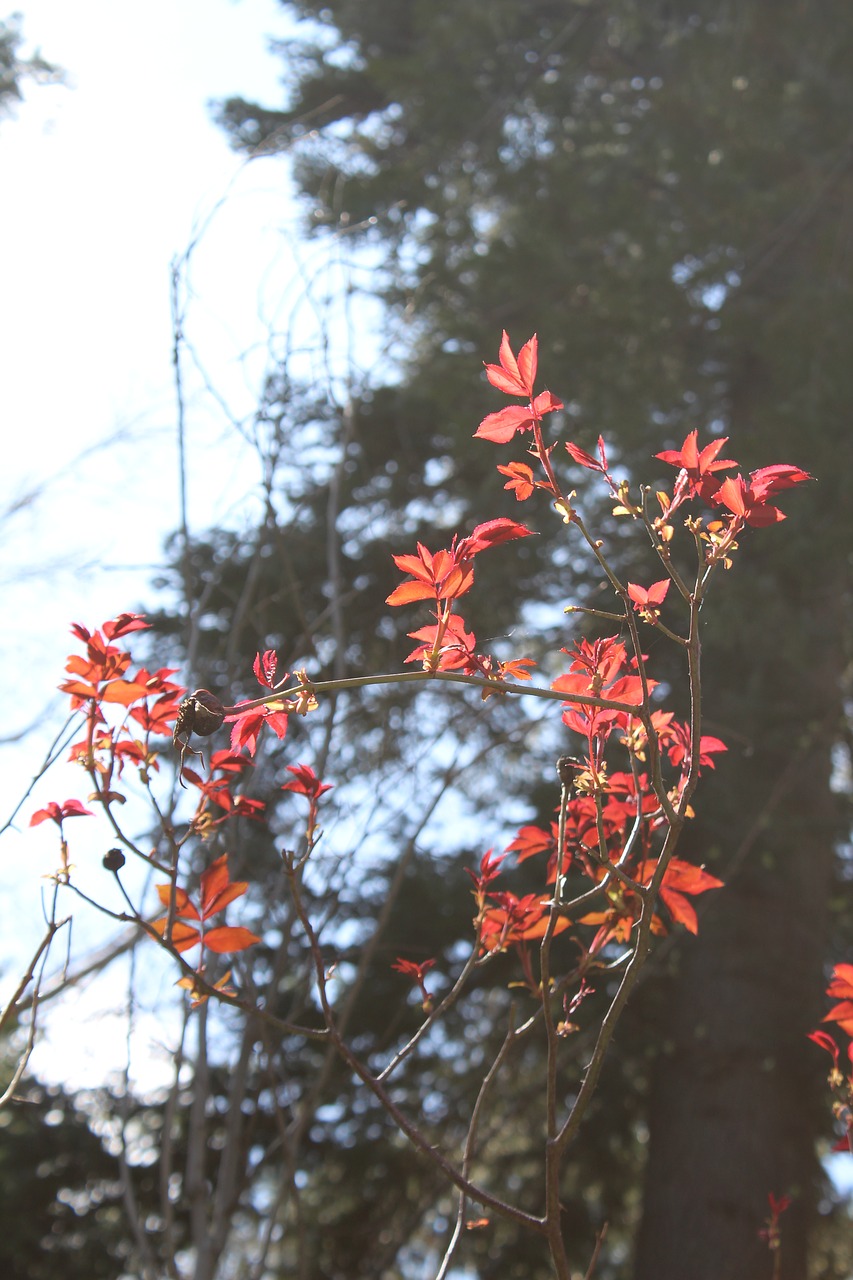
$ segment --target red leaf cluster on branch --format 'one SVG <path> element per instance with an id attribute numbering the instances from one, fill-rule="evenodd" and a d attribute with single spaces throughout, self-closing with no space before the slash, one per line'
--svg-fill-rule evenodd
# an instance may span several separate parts
<path id="1" fill-rule="evenodd" d="M 320 799 L 332 789 L 306 764 L 289 765 L 281 788 L 309 808 L 301 854 L 281 849 L 282 867 L 313 968 L 324 1037 L 411 1138 L 416 1130 L 379 1086 L 456 998 L 472 972 L 510 951 L 520 965 L 525 992 L 536 1002 L 548 1047 L 549 1146 L 558 1158 L 587 1110 L 613 1027 L 655 936 L 675 926 L 698 931 L 697 898 L 723 882 L 688 860 L 692 797 L 702 771 L 713 767 L 726 744 L 702 732 L 698 613 L 717 569 L 731 567 L 741 533 L 781 522 L 776 495 L 811 478 L 800 467 L 778 463 L 742 475 L 737 462 L 722 457 L 725 438 L 699 446 L 698 431 L 655 457 L 678 471 L 670 492 L 642 488 L 635 502 L 628 480 L 614 476 L 601 436 L 591 452 L 574 442 L 545 441 L 545 425 L 558 423 L 562 402 L 546 389 L 537 392 L 538 344 L 536 334 L 515 353 L 504 331 L 496 364 L 484 365 L 489 384 L 520 402 L 485 415 L 475 435 L 497 446 L 523 439 L 527 454 L 497 467 L 518 502 L 544 490 L 571 537 L 579 538 L 612 593 L 611 609 L 569 605 L 613 634 L 574 639 L 550 687 L 525 688 L 532 659 L 483 653 L 459 609 L 463 596 L 472 600 L 478 555 L 533 535 L 526 526 L 508 518 L 490 519 L 436 551 L 422 545 L 392 558 L 405 578 L 386 599 L 391 607 L 428 605 L 429 621 L 408 634 L 417 644 L 404 662 L 420 664 L 424 671 L 313 683 L 304 671 L 280 674 L 275 650 L 259 651 L 252 667 L 261 695 L 227 707 L 207 689 L 183 697 L 170 669 L 137 668 L 116 641 L 147 626 L 139 614 L 121 614 L 93 632 L 74 624 L 83 651 L 70 655 L 62 688 L 86 727 L 70 753 L 86 772 L 103 815 L 126 847 L 166 877 L 156 890 L 165 913 L 151 924 L 139 911 L 130 918 L 174 955 L 242 952 L 261 941 L 251 930 L 222 923 L 222 911 L 248 893 L 249 881 L 231 881 L 225 852 L 196 877 L 189 875 L 184 847 L 190 839 L 195 867 L 206 842 L 239 817 L 262 821 L 265 805 L 245 789 L 265 725 L 282 741 L 291 716 L 315 709 L 318 693 L 370 683 L 443 679 L 475 685 L 483 695 L 527 694 L 560 703 L 567 750 L 557 762 L 560 795 L 553 819 L 523 824 L 503 854 L 485 853 L 471 876 L 475 909 L 470 957 L 438 1003 L 425 984 L 437 961 L 398 958 L 392 967 L 417 987 L 425 1017 L 420 1029 L 378 1076 L 358 1059 L 345 1038 L 327 989 L 329 944 L 315 925 L 299 877 L 318 840 Z M 196 805 L 181 835 L 150 793 L 167 853 L 143 851 L 123 836 L 113 807 L 126 799 L 119 785 L 125 770 L 150 791 L 160 751 L 157 739 L 170 733 L 180 750 L 180 778 Z M 555 457 L 593 474 L 614 501 L 613 516 L 639 523 L 656 562 L 645 583 L 622 582 L 602 539 L 593 538 L 555 466 Z M 619 975 L 619 991 L 600 1027 L 570 1114 L 558 1123 L 556 1044 L 573 1031 L 596 969 Z M 664 708 L 640 637 L 643 625 L 677 647 L 685 663 L 690 712 L 684 721 Z M 561 1251 L 559 1158 L 551 1165 L 553 1218 L 536 1219 L 469 1185 L 467 1173 L 451 1173 L 463 1193 L 547 1233 L 555 1259 Z M 838 965 L 828 992 L 838 1001 L 826 1016 L 838 1035 L 853 1036 L 853 965 Z M 819 1029 L 811 1039 L 834 1058 L 830 1079 L 839 1094 L 836 1113 L 850 1141 L 853 1077 L 842 1076 L 836 1036 Z M 30 824 L 57 824 L 63 854 L 57 884 L 72 884 L 63 820 L 94 813 L 77 799 L 37 809 Z M 677 511 L 692 502 L 712 511 L 686 515 L 682 523 L 695 551 L 695 577 L 689 582 L 671 552 Z M 194 1008 L 212 995 L 232 997 L 227 973 L 211 986 L 202 960 L 194 971 L 180 959 Z M 213 751 L 207 768 L 186 766 L 190 735 L 207 736 L 230 724 L 230 749 Z M 530 892 L 497 886 L 512 853 Z M 771 1197 L 766 1238 L 776 1240 L 787 1198 Z M 118 878 L 125 856 L 113 848 L 103 864 Z"/>

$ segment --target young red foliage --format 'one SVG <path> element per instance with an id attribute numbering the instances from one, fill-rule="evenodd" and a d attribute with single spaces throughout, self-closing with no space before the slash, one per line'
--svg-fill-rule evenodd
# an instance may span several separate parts
<path id="1" fill-rule="evenodd" d="M 834 1006 L 822 1021 L 836 1022 L 848 1036 L 853 1037 L 853 964 L 846 964 L 842 963 L 835 966 L 833 970 L 833 978 L 827 989 L 827 994 L 831 997 L 840 999 L 840 1003 Z"/>
<path id="2" fill-rule="evenodd" d="M 244 749 L 252 756 L 256 754 L 260 733 L 267 724 L 281 741 L 285 738 L 288 726 L 288 712 L 265 706 L 253 707 L 241 712 L 238 705 L 234 714 L 225 717 L 225 722 L 233 725 L 231 733 L 231 751 L 237 753 Z"/>
<path id="3" fill-rule="evenodd" d="M 180 918 L 172 924 L 171 941 L 175 949 L 181 953 L 199 945 L 215 953 L 225 953 L 241 951 L 260 941 L 259 937 L 246 928 L 221 925 L 209 930 L 186 924 L 187 920 L 196 921 L 201 927 L 213 916 L 224 910 L 227 905 L 247 892 L 248 882 L 232 882 L 229 876 L 226 853 L 216 860 L 201 876 L 199 902 L 195 904 L 184 889 L 161 883 L 156 887 L 161 903 L 168 908 L 174 891 L 175 915 Z M 168 924 L 168 915 L 154 922 L 154 929 L 164 937 Z"/>
<path id="4" fill-rule="evenodd" d="M 68 799 L 62 805 L 52 801 L 45 808 L 35 811 L 30 819 L 29 826 L 34 827 L 47 820 L 51 820 L 61 827 L 64 819 L 79 816 L 94 816 L 91 811 L 87 809 L 76 799 Z"/>
<path id="5" fill-rule="evenodd" d="M 673 498 L 666 514 L 671 514 L 685 499 L 699 497 L 709 502 L 721 482 L 716 478 L 716 473 L 736 467 L 738 462 L 718 458 L 729 437 L 723 437 L 710 443 L 700 451 L 698 447 L 698 430 L 689 432 L 680 450 L 667 450 L 654 455 L 659 459 L 680 469 L 674 488 Z"/>
<path id="6" fill-rule="evenodd" d="M 422 997 L 422 1007 L 425 1013 L 432 1013 L 433 1003 L 432 998 L 425 985 L 426 974 L 435 966 L 435 959 L 428 959 L 420 963 L 411 962 L 398 957 L 395 963 L 391 966 L 393 970 L 400 972 L 411 979 L 419 989 Z"/>
<path id="7" fill-rule="evenodd" d="M 546 390 L 534 397 L 534 386 L 538 361 L 538 339 L 535 334 L 520 350 L 517 359 L 513 353 L 508 335 L 504 330 L 499 353 L 499 365 L 485 364 L 487 377 L 490 383 L 505 394 L 523 397 L 529 401 L 527 407 L 511 406 L 488 415 L 480 423 L 474 436 L 500 444 L 508 443 L 518 432 L 532 429 L 547 414 L 563 408 L 562 402 Z"/>
<path id="8" fill-rule="evenodd" d="M 635 611 L 647 621 L 653 624 L 659 615 L 661 606 L 667 594 L 671 584 L 671 579 L 663 579 L 654 583 L 647 589 L 629 582 L 627 586 L 627 592 L 634 604 Z"/>
<path id="9" fill-rule="evenodd" d="M 565 446 L 566 450 L 574 461 L 585 468 L 606 475 L 608 470 L 608 465 L 604 440 L 600 434 L 597 443 L 599 458 L 597 459 L 572 442 L 567 442 Z"/>
<path id="10" fill-rule="evenodd" d="M 695 865 L 674 857 L 668 863 L 660 888 L 660 895 L 674 921 L 683 924 L 694 936 L 698 931 L 698 922 L 695 910 L 685 895 L 695 896 L 714 888 L 723 888 L 723 882 Z M 650 884 L 658 865 L 658 860 L 646 860 L 637 867 L 636 878 L 640 883 Z"/>
<path id="11" fill-rule="evenodd" d="M 282 784 L 281 790 L 293 792 L 304 795 L 315 802 L 323 794 L 333 789 L 333 784 L 322 783 L 309 765 L 290 765 L 286 767 L 294 776 L 293 780 Z"/>

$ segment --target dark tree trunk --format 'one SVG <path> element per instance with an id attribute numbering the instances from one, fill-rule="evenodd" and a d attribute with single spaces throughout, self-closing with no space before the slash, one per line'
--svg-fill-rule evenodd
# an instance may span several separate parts
<path id="1" fill-rule="evenodd" d="M 840 818 L 830 786 L 831 750 L 843 714 L 842 694 L 845 576 L 837 541 L 825 536 L 832 524 L 820 510 L 835 488 L 825 430 L 803 431 L 798 456 L 825 480 L 821 494 L 813 487 L 799 538 L 773 542 L 774 530 L 762 531 L 724 584 L 706 641 L 705 686 L 715 732 L 728 741 L 731 751 L 697 794 L 698 824 L 686 832 L 684 855 L 694 861 L 705 859 L 726 884 L 703 911 L 697 938 L 683 939 L 650 1099 L 650 1141 L 642 1221 L 637 1241 L 634 1280 L 768 1280 L 773 1258 L 759 1233 L 768 1213 L 768 1193 L 793 1196 L 782 1222 L 781 1276 L 786 1280 L 804 1280 L 820 1170 L 814 1147 L 826 1067 L 806 1037 L 825 1011 L 821 996 L 828 944 L 827 909 Z M 772 425 L 772 406 L 779 395 L 779 371 L 751 353 L 733 382 L 733 419 Z M 775 452 L 768 438 L 759 447 L 775 460 L 793 461 L 797 445 L 782 432 Z"/>
<path id="2" fill-rule="evenodd" d="M 684 944 L 681 972 L 673 993 L 670 1029 L 661 1049 L 650 1107 L 650 1148 L 643 1222 L 638 1238 L 635 1280 L 763 1280 L 771 1275 L 771 1257 L 758 1232 L 767 1213 L 767 1192 L 797 1197 L 783 1221 L 782 1277 L 804 1280 L 808 1226 L 816 1172 L 810 1099 L 815 1085 L 814 1050 L 805 1037 L 821 1016 L 818 1000 L 825 933 L 824 921 L 832 848 L 816 810 L 829 789 L 825 750 L 791 777 L 788 795 L 748 855 L 745 865 L 702 917 L 699 937 Z M 816 801 L 805 823 L 800 786 Z"/>

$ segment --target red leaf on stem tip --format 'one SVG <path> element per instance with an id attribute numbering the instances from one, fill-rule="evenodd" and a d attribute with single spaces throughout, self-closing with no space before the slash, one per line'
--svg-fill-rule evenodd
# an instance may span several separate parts
<path id="1" fill-rule="evenodd" d="M 420 963 L 409 961 L 398 957 L 392 965 L 392 969 L 410 977 L 417 982 L 421 983 L 427 972 L 436 965 L 435 959 L 428 959 Z"/>
<path id="2" fill-rule="evenodd" d="M 656 612 L 664 601 L 672 581 L 668 578 L 654 583 L 647 589 L 632 583 L 627 583 L 627 593 L 633 601 L 636 612 Z"/>
<path id="3" fill-rule="evenodd" d="M 274 687 L 277 665 L 277 656 L 275 650 L 267 650 L 262 654 L 258 653 L 253 665 L 253 670 L 258 681 L 261 686 L 270 688 Z"/>
<path id="4" fill-rule="evenodd" d="M 476 892 L 482 893 L 488 885 L 500 874 L 502 862 L 505 860 L 506 854 L 494 856 L 491 848 L 482 856 L 478 875 L 471 869 L 466 867 L 465 870 L 474 883 Z"/>
<path id="5" fill-rule="evenodd" d="M 472 533 L 459 541 L 455 554 L 461 559 L 467 559 L 490 547 L 498 545 L 509 540 L 535 536 L 533 532 L 521 524 L 506 517 L 499 517 L 476 526 Z"/>
<path id="6" fill-rule="evenodd" d="M 756 488 L 746 482 L 740 474 L 725 480 L 711 497 L 711 501 L 718 506 L 724 506 L 751 527 L 761 528 L 780 522 L 786 518 L 779 509 L 767 503 L 766 498 L 769 491 L 760 487 Z"/>
<path id="7" fill-rule="evenodd" d="M 81 802 L 75 799 L 68 799 L 61 805 L 56 802 L 51 802 L 44 808 L 33 813 L 29 823 L 30 827 L 38 825 L 47 820 L 52 820 L 60 826 L 65 818 L 77 816 L 94 816 L 92 812 L 84 807 Z"/>
<path id="8" fill-rule="evenodd" d="M 493 386 L 507 394 L 532 398 L 538 362 L 538 338 L 536 334 L 522 346 L 516 359 L 507 333 L 504 329 L 499 351 L 499 365 L 485 364 L 487 378 Z"/>
<path id="9" fill-rule="evenodd" d="M 306 765 L 292 765 L 286 767 L 294 776 L 294 780 L 281 785 L 282 790 L 302 794 L 311 799 L 317 799 L 321 795 L 333 788 L 333 784 L 325 784 L 319 779 L 310 766 Z"/>
<path id="10" fill-rule="evenodd" d="M 607 461 L 603 436 L 598 437 L 599 460 L 595 458 L 575 444 L 571 442 L 566 443 L 566 449 L 575 462 L 588 469 L 603 473 L 607 472 Z"/>
<path id="11" fill-rule="evenodd" d="M 144 620 L 144 615 L 128 613 L 121 613 L 114 619 L 103 623 L 101 628 L 105 636 L 109 639 L 115 639 L 121 636 L 144 629 L 150 629 L 150 625 Z"/>
<path id="12" fill-rule="evenodd" d="M 483 419 L 474 436 L 501 444 L 509 442 L 517 432 L 531 429 L 544 415 L 563 408 L 562 402 L 546 390 L 534 397 L 533 388 L 537 370 L 538 339 L 535 335 L 522 347 L 516 360 L 506 330 L 502 336 L 499 357 L 500 365 L 485 364 L 487 376 L 490 383 L 505 394 L 523 397 L 529 401 L 527 407 L 511 406 L 488 415 Z"/>
<path id="13" fill-rule="evenodd" d="M 838 1068 L 839 1054 L 839 1048 L 835 1040 L 828 1033 L 818 1030 L 816 1030 L 808 1034 L 808 1038 L 827 1052 L 831 1054 L 835 1068 Z"/>
<path id="14" fill-rule="evenodd" d="M 430 598 L 440 601 L 454 600 L 467 592 L 473 584 L 473 558 L 482 551 L 509 540 L 534 535 L 526 527 L 504 516 L 478 525 L 471 534 L 461 539 L 455 535 L 450 548 L 431 553 L 423 544 L 418 543 L 417 555 L 407 554 L 393 556 L 397 568 L 410 575 L 411 581 L 402 583 L 386 599 L 386 603 L 396 606 Z"/>
<path id="15" fill-rule="evenodd" d="M 526 500 L 533 493 L 535 485 L 532 469 L 526 464 L 518 462 L 512 462 L 505 466 L 498 465 L 497 470 L 502 474 L 509 477 L 508 483 L 503 486 L 506 490 L 514 491 L 516 499 L 520 501 Z"/>
<path id="16" fill-rule="evenodd" d="M 701 496 L 708 500 L 717 483 L 713 478 L 714 473 L 738 466 L 736 461 L 720 459 L 718 455 L 727 442 L 728 437 L 724 437 L 712 442 L 699 451 L 698 446 L 698 431 L 694 430 L 688 434 L 680 450 L 666 450 L 654 456 L 670 465 L 680 468 L 684 475 L 676 483 L 686 487 L 691 496 Z"/>

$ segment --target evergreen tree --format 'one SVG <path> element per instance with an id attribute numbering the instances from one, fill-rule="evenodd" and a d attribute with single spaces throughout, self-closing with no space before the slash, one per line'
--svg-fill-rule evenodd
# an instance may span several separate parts
<path id="1" fill-rule="evenodd" d="M 849 132 L 853 22 L 845 4 L 815 12 L 797 4 L 681 5 L 510 3 L 397 4 L 390 0 L 294 5 L 310 21 L 307 38 L 286 49 L 290 99 L 282 110 L 231 101 L 221 111 L 237 145 L 262 151 L 290 148 L 311 224 L 321 236 L 345 229 L 383 260 L 381 292 L 401 357 L 399 377 L 356 402 L 346 441 L 347 470 L 338 516 L 353 512 L 352 554 L 363 578 L 358 613 L 368 662 L 389 539 L 395 528 L 417 533 L 448 520 L 463 530 L 494 506 L 492 461 L 470 437 L 486 406 L 469 378 L 473 361 L 492 357 L 501 326 L 519 342 L 539 328 L 546 381 L 568 402 L 572 436 L 587 448 L 600 430 L 632 471 L 662 444 L 678 446 L 689 430 L 732 435 L 747 466 L 771 454 L 808 467 L 819 479 L 797 517 L 797 536 L 768 540 L 737 563 L 706 636 L 708 702 L 734 757 L 707 789 L 691 844 L 729 884 L 704 917 L 699 938 L 673 947 L 666 993 L 648 997 L 646 1025 L 655 1038 L 650 1153 L 634 1274 L 648 1276 L 755 1277 L 766 1263 L 757 1234 L 769 1190 L 798 1193 L 787 1224 L 782 1275 L 804 1275 L 816 1187 L 814 1082 L 822 1072 L 803 1036 L 820 1016 L 821 966 L 830 945 L 826 912 L 842 818 L 830 786 L 831 750 L 842 734 L 848 579 L 851 368 L 845 342 L 853 302 L 846 225 L 851 190 Z M 487 605 L 503 629 L 527 599 L 560 599 L 565 561 L 546 535 L 528 550 L 520 581 L 490 580 Z"/>
<path id="2" fill-rule="evenodd" d="M 41 83 L 54 82 L 61 78 L 61 74 L 55 66 L 44 59 L 37 53 L 31 58 L 20 58 L 19 51 L 23 41 L 19 15 L 14 15 L 8 19 L 0 20 L 0 116 L 9 112 L 22 98 L 22 83 L 29 78 Z"/>

